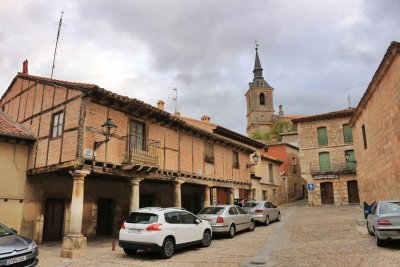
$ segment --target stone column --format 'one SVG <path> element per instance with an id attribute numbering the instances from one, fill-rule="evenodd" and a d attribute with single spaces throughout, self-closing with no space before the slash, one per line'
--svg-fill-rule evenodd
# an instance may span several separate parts
<path id="1" fill-rule="evenodd" d="M 204 188 L 204 197 L 203 208 L 210 206 L 211 202 L 210 204 L 210 187 L 209 185 L 205 185 Z"/>
<path id="2" fill-rule="evenodd" d="M 232 205 L 234 204 L 234 196 L 235 188 L 229 188 L 229 204 Z"/>
<path id="3" fill-rule="evenodd" d="M 140 182 L 144 179 L 140 179 L 136 178 L 131 180 L 130 179 L 131 188 L 130 207 L 130 212 L 134 211 L 139 209 L 140 197 L 139 199 L 140 193 Z"/>
<path id="4" fill-rule="evenodd" d="M 82 234 L 82 219 L 83 215 L 84 193 L 84 177 L 91 172 L 78 170 L 76 171 L 70 172 L 74 179 L 73 184 L 72 198 L 71 201 L 70 228 L 69 232 L 65 238 L 64 236 L 63 243 L 61 253 L 61 257 L 72 258 L 78 258 L 84 256 L 86 251 L 87 242 L 86 238 Z"/>
<path id="5" fill-rule="evenodd" d="M 174 207 L 180 207 L 182 206 L 181 199 L 181 186 L 184 182 L 181 180 L 175 180 L 174 183 Z"/>

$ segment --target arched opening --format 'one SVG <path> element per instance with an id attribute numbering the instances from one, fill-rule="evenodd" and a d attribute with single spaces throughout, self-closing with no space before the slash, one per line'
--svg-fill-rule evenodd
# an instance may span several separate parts
<path id="1" fill-rule="evenodd" d="M 265 105 L 265 97 L 264 93 L 261 93 L 259 97 L 260 99 L 260 105 Z"/>

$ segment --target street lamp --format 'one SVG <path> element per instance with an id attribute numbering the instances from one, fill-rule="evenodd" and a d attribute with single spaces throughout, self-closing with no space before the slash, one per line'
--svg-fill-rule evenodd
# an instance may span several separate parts
<path id="1" fill-rule="evenodd" d="M 246 166 L 248 168 L 253 167 L 251 166 L 257 165 L 258 162 L 260 157 L 257 153 L 254 153 L 252 157 L 253 161 L 252 163 L 247 163 Z"/>
<path id="2" fill-rule="evenodd" d="M 102 144 L 107 143 L 114 134 L 116 130 L 117 126 L 110 118 L 107 118 L 107 121 L 102 125 L 102 129 L 104 136 L 105 134 L 106 139 L 102 141 L 95 141 L 94 143 L 94 147 L 93 152 L 95 152 Z"/>

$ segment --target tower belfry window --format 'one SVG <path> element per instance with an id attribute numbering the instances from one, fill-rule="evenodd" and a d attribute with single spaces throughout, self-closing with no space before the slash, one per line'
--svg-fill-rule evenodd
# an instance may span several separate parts
<path id="1" fill-rule="evenodd" d="M 265 97 L 264 93 L 261 93 L 259 97 L 260 99 L 260 105 L 265 105 Z"/>

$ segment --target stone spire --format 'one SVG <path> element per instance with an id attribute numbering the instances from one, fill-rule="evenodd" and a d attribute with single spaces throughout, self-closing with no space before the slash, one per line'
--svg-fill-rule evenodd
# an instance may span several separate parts
<path id="1" fill-rule="evenodd" d="M 262 76 L 263 67 L 262 69 L 258 53 L 258 46 L 259 46 L 256 41 L 256 49 L 255 47 L 256 52 L 254 68 L 253 73 L 254 73 L 254 77 L 253 81 L 260 79 L 263 79 L 263 74 Z"/>

